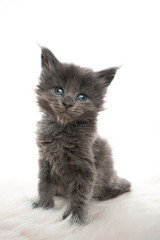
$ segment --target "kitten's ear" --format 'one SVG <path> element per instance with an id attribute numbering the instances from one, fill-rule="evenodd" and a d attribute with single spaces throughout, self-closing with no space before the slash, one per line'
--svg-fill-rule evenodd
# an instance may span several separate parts
<path id="1" fill-rule="evenodd" d="M 53 66 L 57 65 L 59 62 L 58 60 L 54 55 L 48 48 L 42 47 L 41 48 L 41 64 L 42 68 L 46 67 Z"/>
<path id="2" fill-rule="evenodd" d="M 103 80 L 103 83 L 105 87 L 109 86 L 109 85 L 115 76 L 116 72 L 119 68 L 120 67 L 113 67 L 111 68 L 110 68 L 100 71 L 95 74 L 97 74 L 97 78 Z"/>

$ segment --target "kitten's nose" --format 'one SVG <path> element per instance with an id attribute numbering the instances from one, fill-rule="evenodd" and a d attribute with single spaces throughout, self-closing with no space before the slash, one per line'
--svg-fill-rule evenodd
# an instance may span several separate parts
<path id="1" fill-rule="evenodd" d="M 62 103 L 65 107 L 67 109 L 73 106 L 73 101 L 71 97 L 69 96 L 68 96 L 64 98 Z"/>

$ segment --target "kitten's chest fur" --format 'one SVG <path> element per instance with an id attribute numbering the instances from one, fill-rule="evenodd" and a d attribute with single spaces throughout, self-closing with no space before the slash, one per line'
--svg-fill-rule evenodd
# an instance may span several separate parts
<path id="1" fill-rule="evenodd" d="M 92 155 L 92 146 L 95 140 L 95 130 L 93 124 L 77 124 L 75 125 L 71 124 L 65 127 L 57 124 L 56 122 L 49 120 L 45 118 L 39 122 L 38 126 L 38 137 L 37 141 L 39 146 L 40 155 L 50 164 L 50 170 L 48 173 L 49 178 L 52 180 L 57 180 L 58 186 L 63 185 L 64 188 L 73 181 L 74 176 L 79 168 L 84 164 L 83 160 L 83 156 L 82 152 L 84 152 L 84 157 L 89 151 Z M 56 179 L 51 179 L 54 177 L 56 176 Z"/>

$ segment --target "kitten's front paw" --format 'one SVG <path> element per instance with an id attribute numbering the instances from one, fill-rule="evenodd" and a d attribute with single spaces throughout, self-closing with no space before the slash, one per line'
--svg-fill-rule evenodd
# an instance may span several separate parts
<path id="1" fill-rule="evenodd" d="M 52 200 L 44 200 L 46 201 L 36 200 L 38 201 L 34 201 L 32 204 L 32 207 L 35 208 L 41 208 L 46 209 L 46 210 L 54 207 L 54 201 Z"/>
<path id="2" fill-rule="evenodd" d="M 79 211 L 75 211 L 77 212 L 72 212 L 71 219 L 70 218 L 70 222 L 73 226 L 73 224 L 76 225 L 74 224 L 79 225 L 86 225 L 88 223 L 87 214 L 86 213 L 82 211 L 83 212 Z"/>
<path id="3" fill-rule="evenodd" d="M 76 225 L 74 224 L 81 225 L 86 225 L 87 223 L 87 215 L 85 211 L 83 209 L 79 210 L 75 210 L 73 211 L 69 206 L 64 213 L 63 215 L 63 219 L 67 218 L 71 213 L 70 223 L 73 225 L 73 224 Z"/>
<path id="4" fill-rule="evenodd" d="M 36 208 L 40 207 L 39 201 L 38 200 L 33 202 L 32 203 L 32 208 Z"/>

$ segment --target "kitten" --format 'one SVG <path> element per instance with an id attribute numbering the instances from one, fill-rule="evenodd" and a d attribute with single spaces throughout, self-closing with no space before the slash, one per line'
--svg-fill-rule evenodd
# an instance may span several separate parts
<path id="1" fill-rule="evenodd" d="M 130 191 L 130 183 L 126 180 L 118 177 L 113 167 L 113 161 L 110 147 L 107 142 L 97 135 L 96 126 L 97 113 L 102 110 L 105 95 L 107 88 L 113 79 L 118 68 L 114 67 L 101 71 L 97 72 L 71 64 L 65 64 L 60 62 L 48 48 L 42 48 L 41 58 L 42 70 L 39 84 L 36 90 L 38 103 L 43 114 L 41 121 L 38 124 L 38 138 L 37 142 L 39 149 L 39 186 L 38 184 L 39 199 L 33 203 L 33 207 L 41 207 L 45 209 L 54 207 L 54 196 L 62 196 L 68 199 L 68 207 L 63 216 L 64 219 L 71 214 L 70 223 L 84 224 L 87 223 L 87 206 L 91 199 L 107 200 L 116 197 L 121 194 Z"/>

